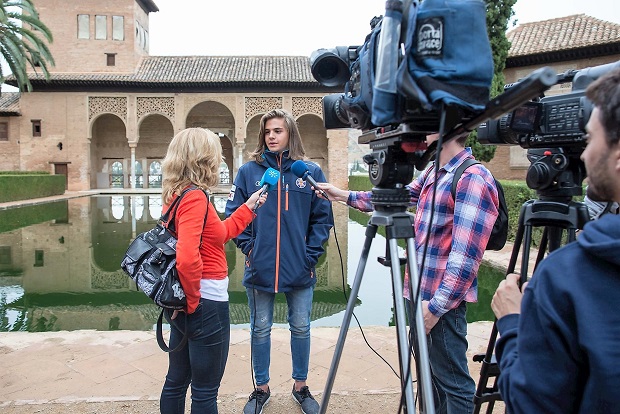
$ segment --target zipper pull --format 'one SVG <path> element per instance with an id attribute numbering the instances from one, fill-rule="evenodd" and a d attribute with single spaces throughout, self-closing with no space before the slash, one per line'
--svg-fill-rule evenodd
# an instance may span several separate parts
<path id="1" fill-rule="evenodd" d="M 289 207 L 289 194 L 288 192 L 289 188 L 289 184 L 287 183 L 285 187 L 285 210 L 288 211 Z"/>

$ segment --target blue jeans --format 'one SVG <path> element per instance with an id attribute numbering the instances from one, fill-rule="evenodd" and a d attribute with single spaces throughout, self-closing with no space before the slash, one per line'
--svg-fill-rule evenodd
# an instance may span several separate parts
<path id="1" fill-rule="evenodd" d="M 188 342 L 183 348 L 173 353 L 169 353 L 169 367 L 160 399 L 160 413 L 165 414 L 183 414 L 185 410 L 185 404 L 187 389 L 191 383 L 191 413 L 212 414 L 217 414 L 217 396 L 229 352 L 230 332 L 229 303 L 225 302 L 214 301 L 202 298 L 195 312 L 189 315 L 180 312 L 174 321 L 169 319 L 173 311 L 164 311 L 171 328 L 169 348 L 174 348 L 181 341 L 184 330 L 188 330 Z"/>
<path id="2" fill-rule="evenodd" d="M 466 338 L 467 331 L 466 310 L 466 302 L 462 302 L 458 307 L 449 311 L 442 316 L 427 336 L 428 349 L 435 399 L 435 410 L 437 414 L 471 414 L 474 408 L 473 399 L 475 392 L 475 383 L 469 374 L 466 353 L 468 346 Z M 412 330 L 415 325 L 415 319 L 410 318 Z M 410 307 L 407 299 L 407 309 L 409 314 Z"/>
<path id="3" fill-rule="evenodd" d="M 256 385 L 267 385 L 270 379 L 269 373 L 271 342 L 271 330 L 273 323 L 275 293 L 267 292 L 256 289 L 246 288 L 250 312 L 250 323 L 252 334 L 251 340 L 253 365 L 255 374 Z M 288 308 L 288 314 L 287 318 L 291 335 L 290 345 L 292 358 L 292 379 L 300 381 L 306 381 L 308 372 L 310 349 L 310 318 L 314 287 L 309 287 L 285 292 Z"/>

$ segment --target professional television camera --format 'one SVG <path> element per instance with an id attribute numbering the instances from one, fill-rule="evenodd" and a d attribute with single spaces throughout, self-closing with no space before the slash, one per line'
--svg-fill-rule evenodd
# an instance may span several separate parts
<path id="1" fill-rule="evenodd" d="M 412 180 L 415 165 L 420 171 L 435 154 L 435 147 L 426 148 L 424 141 L 427 135 L 440 132 L 443 142 L 472 131 L 483 122 L 512 110 L 539 95 L 553 84 L 555 73 L 548 68 L 535 72 L 512 90 L 489 101 L 489 93 L 493 75 L 493 59 L 486 29 L 486 6 L 482 0 L 425 0 L 421 3 L 416 0 L 387 0 L 385 16 L 371 20 L 371 31 L 362 46 L 341 46 L 331 49 L 318 49 L 310 57 L 312 74 L 321 84 L 332 87 L 344 84 L 344 92 L 323 97 L 323 114 L 325 129 L 354 128 L 362 130 L 359 142 L 370 146 L 373 151 L 364 158 L 369 167 L 375 208 L 383 208 L 382 194 L 388 189 L 402 188 Z M 386 204 L 408 203 L 408 195 L 401 190 L 402 199 L 395 200 L 391 190 Z"/>
<path id="2" fill-rule="evenodd" d="M 585 166 L 579 158 L 586 145 L 585 136 L 585 127 L 592 111 L 592 104 L 585 96 L 585 91 L 588 85 L 602 75 L 620 66 L 618 62 L 577 70 L 571 70 L 557 76 L 556 84 L 572 83 L 571 93 L 552 96 L 543 96 L 525 104 L 495 120 L 491 120 L 478 126 L 478 139 L 482 144 L 509 145 L 518 145 L 528 150 L 527 156 L 531 164 L 527 173 L 526 180 L 528 187 L 536 190 L 542 199 L 560 197 L 568 198 L 582 194 L 582 182 L 585 177 Z M 505 86 L 506 91 L 518 85 L 518 83 Z"/>

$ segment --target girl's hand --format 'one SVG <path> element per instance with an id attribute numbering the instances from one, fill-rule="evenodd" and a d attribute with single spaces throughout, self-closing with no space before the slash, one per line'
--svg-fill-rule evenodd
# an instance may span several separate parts
<path id="1" fill-rule="evenodd" d="M 262 189 L 259 189 L 249 197 L 245 203 L 252 211 L 256 205 L 256 209 L 266 202 L 267 197 L 268 193 L 266 192 L 262 195 L 260 195 Z"/>

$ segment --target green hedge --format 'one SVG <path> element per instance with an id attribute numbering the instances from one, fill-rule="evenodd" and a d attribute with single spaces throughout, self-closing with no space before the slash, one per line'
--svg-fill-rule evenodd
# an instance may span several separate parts
<path id="1" fill-rule="evenodd" d="M 49 172 L 45 171 L 0 171 L 0 175 L 49 175 Z"/>
<path id="2" fill-rule="evenodd" d="M 30 199 L 64 194 L 66 185 L 66 177 L 63 175 L 54 175 L 34 173 L 26 174 L 4 174 L 0 175 L 0 202 L 5 202 Z"/>
<path id="3" fill-rule="evenodd" d="M 509 210 L 509 240 L 514 241 L 518 225 L 519 214 L 522 206 L 526 201 L 537 198 L 536 192 L 528 187 L 524 181 L 516 180 L 501 180 L 507 205 Z M 368 191 L 372 189 L 372 185 L 368 177 L 363 175 L 357 175 L 355 176 L 349 176 L 349 189 L 356 191 Z M 542 228 L 533 228 L 532 241 L 533 246 L 538 246 L 542 235 Z M 583 201 L 583 196 L 574 198 L 575 201 Z"/>

